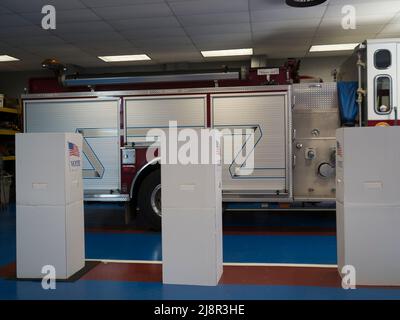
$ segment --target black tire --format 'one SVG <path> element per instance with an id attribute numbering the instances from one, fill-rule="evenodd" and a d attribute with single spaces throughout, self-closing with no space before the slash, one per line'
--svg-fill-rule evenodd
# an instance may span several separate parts
<path id="1" fill-rule="evenodd" d="M 161 181 L 160 170 L 155 170 L 146 177 L 144 179 L 140 186 L 137 203 L 138 203 L 139 213 L 143 215 L 145 220 L 148 227 L 154 230 L 159 231 L 161 230 L 161 201 L 157 207 L 159 207 L 159 213 L 153 209 L 152 200 L 152 196 L 153 192 L 157 189 L 161 192 Z"/>

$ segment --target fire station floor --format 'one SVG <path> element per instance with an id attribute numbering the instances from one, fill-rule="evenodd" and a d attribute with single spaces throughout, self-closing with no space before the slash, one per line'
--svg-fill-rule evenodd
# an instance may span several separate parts
<path id="1" fill-rule="evenodd" d="M 85 236 L 86 260 L 102 261 L 76 282 L 57 282 L 56 290 L 43 290 L 40 281 L 22 281 L 12 280 L 15 275 L 15 206 L 11 206 L 7 209 L 0 212 L 0 299 L 190 299 L 374 299 L 400 299 L 400 287 L 359 287 L 353 290 L 344 290 L 335 265 L 336 259 L 335 214 L 326 212 L 316 213 L 305 212 L 289 213 L 254 213 L 250 212 L 228 213 L 224 214 L 224 273 L 219 285 L 215 287 L 168 285 L 162 285 L 161 244 L 161 233 L 147 231 L 136 224 L 128 227 L 124 225 L 123 207 L 111 204 L 91 204 L 85 206 Z"/>

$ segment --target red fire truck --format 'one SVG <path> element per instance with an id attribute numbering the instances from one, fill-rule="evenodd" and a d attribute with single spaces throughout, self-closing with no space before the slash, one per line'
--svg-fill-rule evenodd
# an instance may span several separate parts
<path id="1" fill-rule="evenodd" d="M 330 203 L 335 200 L 335 131 L 340 125 L 336 83 L 297 83 L 296 62 L 292 61 L 283 67 L 219 72 L 206 72 L 191 74 L 98 75 L 94 76 L 60 74 L 60 78 L 31 79 L 29 93 L 23 95 L 24 132 L 80 132 L 83 137 L 85 201 L 117 201 L 126 203 L 127 220 L 132 212 L 143 214 L 150 226 L 160 228 L 161 208 L 160 168 L 156 158 L 149 163 L 146 159 L 146 152 L 149 145 L 146 136 L 150 128 L 166 128 L 170 120 L 177 121 L 178 127 L 249 128 L 254 131 L 255 141 L 254 153 L 255 165 L 253 173 L 244 175 L 230 171 L 229 164 L 223 164 L 223 200 L 228 211 L 240 208 L 270 210 L 276 210 Z"/>

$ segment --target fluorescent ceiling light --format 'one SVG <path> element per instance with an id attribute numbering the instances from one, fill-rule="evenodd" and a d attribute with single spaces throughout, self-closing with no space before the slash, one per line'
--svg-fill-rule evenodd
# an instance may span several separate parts
<path id="1" fill-rule="evenodd" d="M 232 56 L 251 55 L 253 54 L 253 49 L 251 48 L 247 48 L 245 49 L 235 49 L 221 50 L 201 51 L 201 53 L 203 56 L 204 57 L 217 57 Z"/>
<path id="2" fill-rule="evenodd" d="M 0 55 L 0 62 L 18 61 L 20 60 L 20 59 L 7 55 Z"/>
<path id="3" fill-rule="evenodd" d="M 134 61 L 138 61 L 151 60 L 151 58 L 145 54 L 138 54 L 134 55 L 124 55 L 104 56 L 99 56 L 97 57 L 106 62 L 115 62 Z"/>
<path id="4" fill-rule="evenodd" d="M 310 50 L 308 51 L 312 52 L 316 52 L 335 51 L 339 51 L 352 50 L 360 43 L 348 43 L 346 44 L 342 44 L 322 45 L 317 45 L 311 46 Z"/>

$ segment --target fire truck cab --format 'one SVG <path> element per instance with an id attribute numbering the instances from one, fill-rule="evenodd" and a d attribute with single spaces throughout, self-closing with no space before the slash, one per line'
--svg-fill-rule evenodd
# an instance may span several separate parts
<path id="1" fill-rule="evenodd" d="M 344 80 L 353 80 L 358 81 L 359 86 L 358 91 L 359 96 L 358 101 L 362 120 L 361 124 L 365 126 L 380 126 L 397 125 L 398 119 L 398 104 L 400 100 L 400 91 L 396 89 L 399 87 L 398 76 L 400 73 L 400 39 L 374 39 L 365 41 L 356 48 L 353 55 L 342 65 L 340 72 L 339 79 Z"/>

